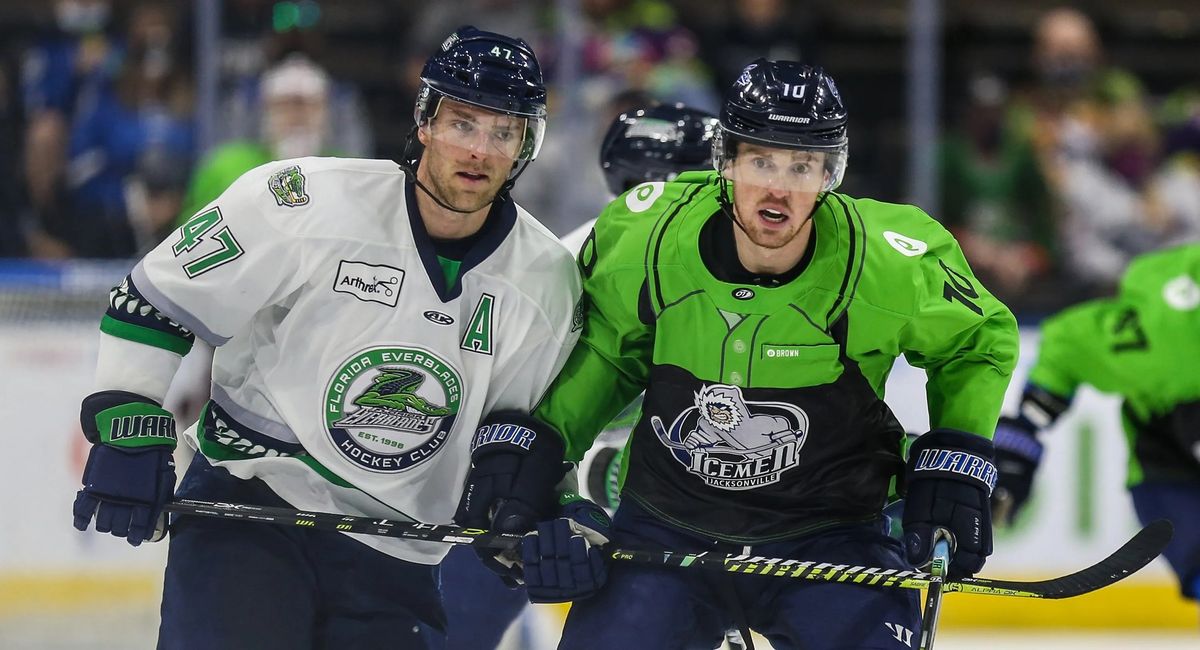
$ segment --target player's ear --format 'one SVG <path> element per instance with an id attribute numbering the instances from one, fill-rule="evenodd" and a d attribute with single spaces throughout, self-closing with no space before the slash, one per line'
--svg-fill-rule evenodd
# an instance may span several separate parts
<path id="1" fill-rule="evenodd" d="M 423 146 L 428 147 L 430 142 L 429 126 L 427 122 L 417 127 L 417 136 L 419 141 Z"/>

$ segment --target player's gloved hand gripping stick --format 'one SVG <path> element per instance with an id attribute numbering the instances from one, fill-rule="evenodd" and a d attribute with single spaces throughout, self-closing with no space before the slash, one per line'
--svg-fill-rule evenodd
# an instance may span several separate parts
<path id="1" fill-rule="evenodd" d="M 561 437 L 524 412 L 502 411 L 491 414 L 481 422 L 472 439 L 471 456 L 472 464 L 454 521 L 463 526 L 479 529 L 487 528 L 503 533 L 524 534 L 534 529 L 539 523 L 553 517 L 556 505 L 553 500 L 555 485 L 561 480 L 565 470 L 560 462 L 564 451 Z M 513 587 L 522 581 L 521 552 L 514 546 L 501 549 L 477 547 L 476 551 L 485 566 L 499 575 L 508 586 Z"/>

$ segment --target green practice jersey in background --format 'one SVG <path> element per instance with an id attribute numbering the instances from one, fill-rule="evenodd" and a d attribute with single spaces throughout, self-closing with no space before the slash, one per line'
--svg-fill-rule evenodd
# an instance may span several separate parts
<path id="1" fill-rule="evenodd" d="M 902 429 L 882 399 L 886 379 L 898 355 L 928 372 L 927 393 L 931 424 L 991 437 L 1018 352 L 1017 328 L 1012 314 L 976 281 L 951 234 L 917 208 L 829 194 L 814 215 L 814 241 L 794 278 L 725 281 L 745 274 L 732 252 L 733 224 L 719 208 L 717 174 L 694 171 L 668 183 L 644 183 L 617 199 L 603 212 L 578 258 L 585 280 L 587 309 L 581 341 L 536 412 L 564 435 L 568 459 L 579 460 L 604 425 L 645 388 L 647 394 L 628 449 L 623 495 L 673 524 L 733 543 L 755 543 L 796 536 L 841 522 L 865 521 L 878 517 L 893 477 L 902 470 Z"/>
<path id="2" fill-rule="evenodd" d="M 1121 282 L 1118 297 L 1085 302 L 1044 321 L 1038 358 L 1028 381 L 1068 403 L 1081 383 L 1123 397 L 1122 419 L 1131 451 L 1128 481 L 1132 486 L 1148 478 L 1159 480 L 1200 480 L 1200 466 L 1190 440 L 1173 419 L 1179 406 L 1200 400 L 1200 243 L 1140 256 L 1132 262 Z"/>

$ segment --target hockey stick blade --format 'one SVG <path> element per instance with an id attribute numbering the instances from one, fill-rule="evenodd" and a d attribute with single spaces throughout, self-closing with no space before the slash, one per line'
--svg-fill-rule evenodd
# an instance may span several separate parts
<path id="1" fill-rule="evenodd" d="M 744 555 L 726 555 L 690 554 L 666 551 L 618 550 L 612 552 L 613 559 L 619 560 L 687 567 L 696 567 L 733 573 L 900 588 L 925 589 L 932 583 L 943 582 L 943 591 L 1017 597 L 1056 599 L 1075 597 L 1109 586 L 1143 568 L 1161 553 L 1171 538 L 1174 528 L 1168 520 L 1157 520 L 1148 525 L 1104 560 L 1072 574 L 1043 581 L 1014 581 L 972 577 L 948 582 L 927 572 L 844 565 Z"/>
<path id="2" fill-rule="evenodd" d="M 1173 536 L 1174 528 L 1170 520 L 1158 519 L 1147 525 L 1122 546 L 1100 562 L 1068 575 L 1041 581 L 1025 582 L 971 578 L 967 578 L 946 584 L 946 590 L 968 593 L 996 593 L 1000 595 L 1029 595 L 1040 598 L 1056 599 L 1076 597 L 1111 585 L 1142 569 L 1162 553 Z M 1021 591 L 1030 593 L 1013 594 L 1000 593 L 1005 590 Z"/>
<path id="3" fill-rule="evenodd" d="M 521 542 L 523 536 L 473 528 L 402 521 L 240 504 L 184 499 L 166 505 L 166 510 L 171 513 L 243 520 L 341 532 L 393 537 L 413 540 L 497 548 L 512 548 Z M 694 554 L 671 551 L 613 549 L 609 555 L 615 560 L 756 575 L 901 588 L 922 589 L 943 579 L 924 572 L 845 565 L 744 555 Z M 1162 552 L 1173 535 L 1173 527 L 1168 520 L 1158 520 L 1145 527 L 1107 558 L 1075 573 L 1047 580 L 1026 582 L 981 578 L 969 578 L 944 582 L 943 591 L 1019 597 L 1058 599 L 1078 596 L 1110 585 L 1143 568 Z"/>

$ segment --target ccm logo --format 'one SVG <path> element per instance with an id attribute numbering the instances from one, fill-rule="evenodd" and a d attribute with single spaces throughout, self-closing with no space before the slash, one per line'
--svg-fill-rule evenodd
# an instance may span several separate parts
<path id="1" fill-rule="evenodd" d="M 449 315 L 438 311 L 430 310 L 424 312 L 423 315 L 426 319 L 436 324 L 443 325 L 451 325 L 455 320 Z"/>

